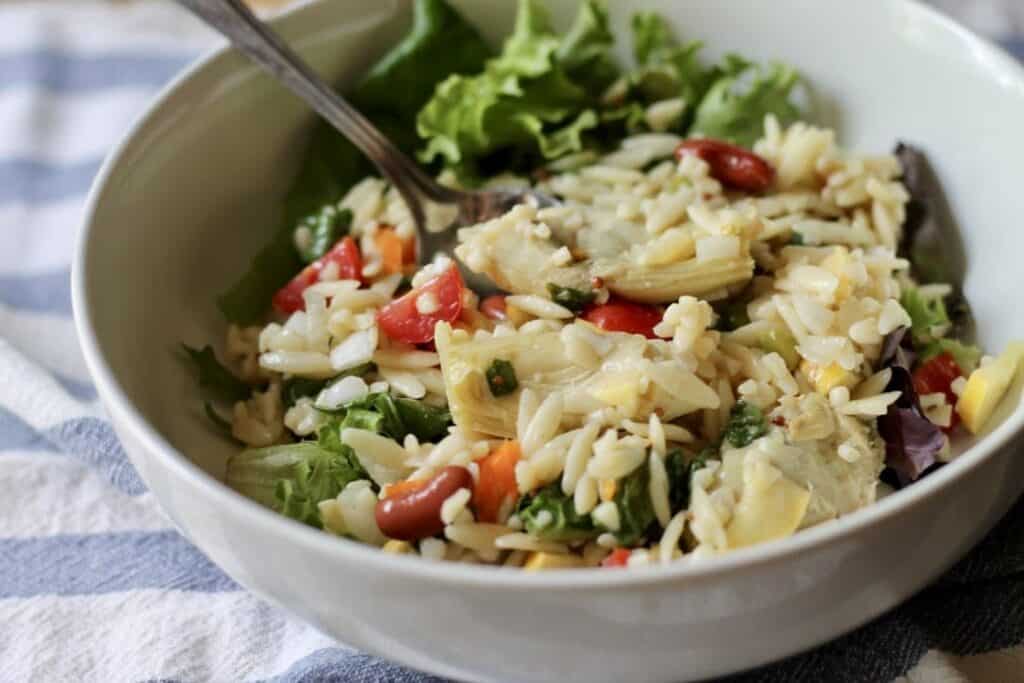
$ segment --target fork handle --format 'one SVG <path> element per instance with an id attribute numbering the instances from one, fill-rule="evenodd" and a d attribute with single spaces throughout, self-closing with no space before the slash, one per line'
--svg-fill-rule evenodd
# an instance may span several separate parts
<path id="1" fill-rule="evenodd" d="M 266 24 L 260 20 L 239 0 L 177 0 L 181 4 L 223 35 L 237 48 L 266 70 L 314 109 L 370 159 L 384 176 L 388 178 L 400 192 L 419 226 L 425 225 L 421 196 L 448 204 L 458 200 L 458 193 L 437 183 L 396 147 L 368 120 L 332 88 Z"/>

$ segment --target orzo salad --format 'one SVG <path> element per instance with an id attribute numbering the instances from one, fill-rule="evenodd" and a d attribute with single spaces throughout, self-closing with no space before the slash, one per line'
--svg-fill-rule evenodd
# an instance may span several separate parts
<path id="1" fill-rule="evenodd" d="M 242 446 L 227 464 L 226 480 L 236 490 L 295 520 L 399 554 L 532 569 L 639 566 L 695 560 L 782 537 L 855 511 L 952 460 L 951 438 L 987 428 L 1023 356 L 1017 344 L 993 359 L 965 340 L 970 312 L 934 250 L 937 188 L 919 151 L 901 144 L 893 154 L 854 152 L 838 146 L 834 131 L 814 125 L 807 89 L 794 69 L 731 54 L 712 64 L 698 42 L 680 42 L 664 19 L 648 12 L 632 17 L 632 65 L 618 64 L 603 4 L 587 0 L 567 33 L 555 33 L 540 0 L 520 0 L 515 30 L 496 54 L 445 0 L 418 0 L 410 35 L 378 62 L 349 94 L 355 104 L 445 183 L 463 186 L 532 186 L 559 200 L 548 208 L 523 203 L 493 221 L 460 229 L 458 248 L 418 268 L 414 220 L 398 195 L 342 137 L 319 127 L 287 204 L 284 227 L 239 283 L 217 300 L 229 323 L 223 365 L 211 346 L 189 350 L 211 399 L 205 412 Z M 504 293 L 481 297 L 466 285 L 458 265 L 491 278 Z M 428 215 L 431 229 L 446 229 L 452 218 L 436 207 Z"/>

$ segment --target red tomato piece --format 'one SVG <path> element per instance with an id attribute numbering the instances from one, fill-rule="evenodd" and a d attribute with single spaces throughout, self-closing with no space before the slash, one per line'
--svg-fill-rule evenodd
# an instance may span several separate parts
<path id="1" fill-rule="evenodd" d="M 336 264 L 338 268 L 338 279 L 362 280 L 362 261 L 361 254 L 356 243 L 352 237 L 345 237 L 322 257 L 305 268 L 286 285 L 275 294 L 272 301 L 274 307 L 281 312 L 287 314 L 306 309 L 302 295 L 305 289 L 319 281 L 321 271 L 329 264 Z"/>
<path id="2" fill-rule="evenodd" d="M 943 393 L 948 403 L 955 405 L 958 398 L 951 388 L 952 382 L 965 374 L 950 353 L 942 353 L 922 363 L 913 373 L 913 385 L 919 395 L 934 393 Z M 959 414 L 953 410 L 950 426 L 942 429 L 947 433 L 953 430 L 959 423 Z"/>
<path id="3" fill-rule="evenodd" d="M 635 334 L 639 334 L 651 339 L 656 338 L 653 329 L 661 320 L 662 312 L 659 308 L 650 305 L 635 303 L 622 299 L 612 298 L 605 304 L 591 306 L 586 309 L 581 317 L 585 320 L 607 331 L 624 332 Z"/>
<path id="4" fill-rule="evenodd" d="M 965 375 L 950 353 L 942 353 L 922 363 L 913 373 L 913 381 L 915 389 L 919 395 L 934 393 L 944 393 L 950 403 L 955 403 L 957 399 L 951 388 L 951 384 L 959 377 Z"/>
<path id="5" fill-rule="evenodd" d="M 710 165 L 711 175 L 725 186 L 749 192 L 760 192 L 766 190 L 774 180 L 775 170 L 768 162 L 759 156 L 743 148 L 723 141 L 711 139 L 693 139 L 682 141 L 676 151 L 678 160 L 688 154 L 694 154 Z"/>
<path id="6" fill-rule="evenodd" d="M 505 295 L 492 295 L 483 299 L 479 306 L 481 313 L 491 320 L 499 321 L 503 321 L 507 319 L 506 304 L 506 299 Z"/>
<path id="7" fill-rule="evenodd" d="M 453 322 L 458 319 L 462 311 L 464 285 L 457 266 L 452 265 L 448 270 L 381 309 L 377 314 L 378 326 L 384 334 L 395 340 L 411 344 L 424 344 L 433 340 L 435 324 L 440 321 Z M 430 295 L 437 301 L 431 302 L 433 310 L 428 313 L 421 313 L 417 306 L 417 300 L 423 295 Z"/>
<path id="8" fill-rule="evenodd" d="M 631 550 L 623 548 L 617 548 L 601 562 L 601 566 L 605 568 L 622 568 L 626 567 L 629 558 L 631 554 Z"/>

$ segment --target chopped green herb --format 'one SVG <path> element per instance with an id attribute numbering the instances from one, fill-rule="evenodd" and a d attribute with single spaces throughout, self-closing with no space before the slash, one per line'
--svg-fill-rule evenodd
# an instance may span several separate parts
<path id="1" fill-rule="evenodd" d="M 218 361 L 212 346 L 208 345 L 199 351 L 183 344 L 184 350 L 197 367 L 199 374 L 199 382 L 200 388 L 208 391 L 218 399 L 233 402 L 246 399 L 251 395 L 252 388 L 236 376 Z"/>
<path id="2" fill-rule="evenodd" d="M 555 482 L 533 493 L 522 497 L 517 505 L 516 513 L 529 533 L 541 539 L 561 542 L 594 538 L 601 532 L 594 525 L 589 515 L 577 515 L 572 497 L 563 493 L 559 483 Z"/>
<path id="3" fill-rule="evenodd" d="M 550 294 L 552 301 L 566 308 L 574 313 L 578 314 L 596 299 L 596 293 L 592 291 L 587 292 L 569 287 L 563 287 L 553 283 L 548 283 L 546 286 Z"/>
<path id="4" fill-rule="evenodd" d="M 514 367 L 510 361 L 501 359 L 494 359 L 487 369 L 485 374 L 491 394 L 496 397 L 505 396 L 515 392 L 519 386 Z"/>
<path id="5" fill-rule="evenodd" d="M 793 230 L 790 235 L 789 242 L 790 245 L 799 246 L 803 246 L 805 243 L 804 235 L 803 237 L 802 233 Z"/>
<path id="6" fill-rule="evenodd" d="M 348 209 L 337 209 L 334 204 L 327 204 L 313 214 L 309 215 L 300 221 L 299 227 L 308 230 L 308 239 L 297 240 L 296 246 L 302 259 L 308 263 L 317 260 L 326 254 L 331 248 L 348 230 L 351 224 L 352 212 Z"/>
<path id="7" fill-rule="evenodd" d="M 744 401 L 738 401 L 733 407 L 723 432 L 725 440 L 734 447 L 739 448 L 746 447 L 755 440 L 767 433 L 767 424 L 762 411 L 755 406 Z"/>

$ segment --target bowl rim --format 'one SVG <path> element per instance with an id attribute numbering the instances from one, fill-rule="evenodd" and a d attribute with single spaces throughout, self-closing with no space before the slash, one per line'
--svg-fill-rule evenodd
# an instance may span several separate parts
<path id="1" fill-rule="evenodd" d="M 127 431 L 161 466 L 214 502 L 258 529 L 262 535 L 284 538 L 329 561 L 361 563 L 370 570 L 438 584 L 525 590 L 541 589 L 567 591 L 607 588 L 643 587 L 664 583 L 714 580 L 734 573 L 789 559 L 794 555 L 835 542 L 891 519 L 943 490 L 992 457 L 1024 428 L 1024 405 L 1018 409 L 955 460 L 915 484 L 837 519 L 803 530 L 791 536 L 693 562 L 659 563 L 632 571 L 604 572 L 586 568 L 534 573 L 515 568 L 439 562 L 381 552 L 379 548 L 328 534 L 283 516 L 239 494 L 197 466 L 165 438 L 133 404 L 109 364 L 96 334 L 87 283 L 90 253 L 97 215 L 110 189 L 108 181 L 117 173 L 133 143 L 164 115 L 165 105 L 191 87 L 196 87 L 200 76 L 235 56 L 230 47 L 222 43 L 197 59 L 161 89 L 104 161 L 89 191 L 73 256 L 71 279 L 75 325 L 86 364 L 114 424 Z M 1024 89 L 1024 66 L 997 45 L 919 0 L 887 0 L 922 14 L 939 29 L 950 32 L 984 55 L 994 77 L 1015 81 Z M 307 0 L 273 18 L 284 29 L 319 5 Z"/>

